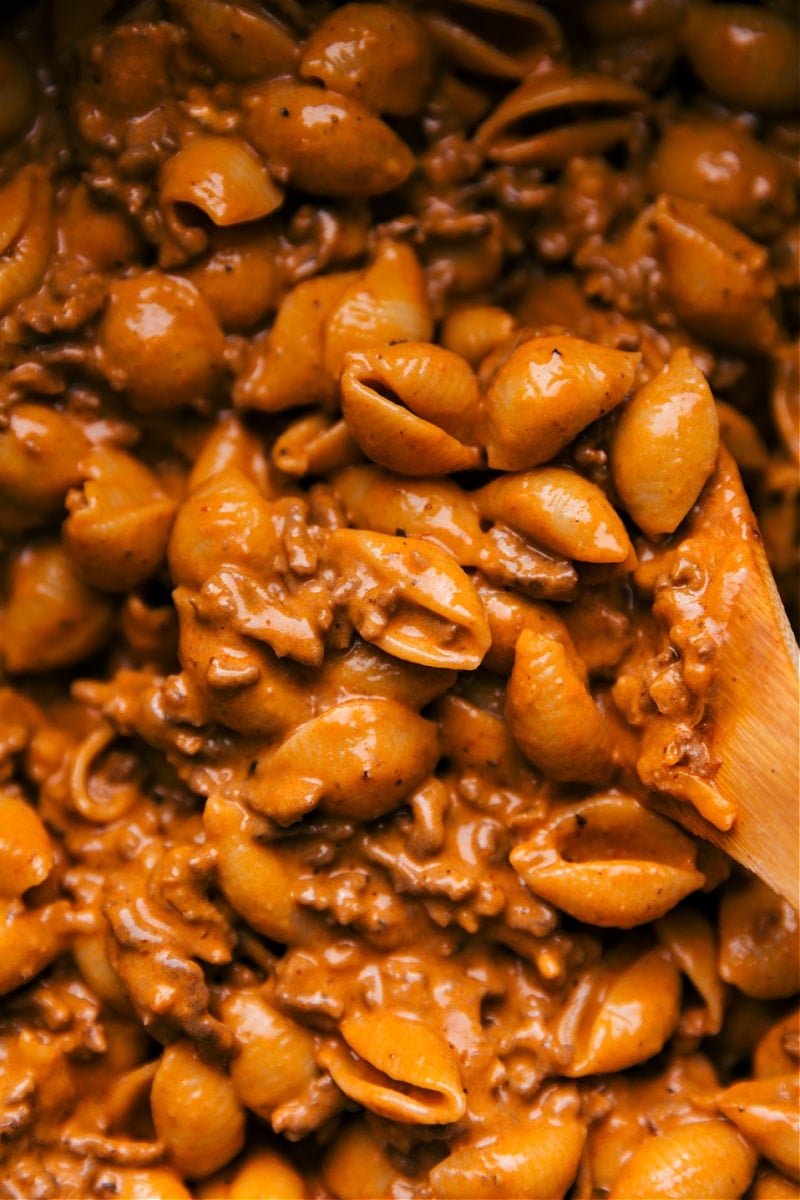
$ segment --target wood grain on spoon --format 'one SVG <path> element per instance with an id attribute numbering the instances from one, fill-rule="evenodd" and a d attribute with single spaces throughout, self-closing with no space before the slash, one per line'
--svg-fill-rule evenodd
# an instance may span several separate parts
<path id="1" fill-rule="evenodd" d="M 723 448 L 716 474 L 687 521 L 685 546 L 710 546 L 708 568 L 714 579 L 699 598 L 703 620 L 716 629 L 715 669 L 702 723 L 704 740 L 716 766 L 708 778 L 693 778 L 691 771 L 673 773 L 673 786 L 659 788 L 658 807 L 692 831 L 725 850 L 798 908 L 800 869 L 798 818 L 800 811 L 800 695 L 797 645 L 767 561 L 756 523 L 735 464 Z M 728 829 L 716 827 L 730 823 L 717 817 L 727 809 L 737 815 Z M 698 813 L 708 798 L 707 819 Z M 720 802 L 716 813 L 714 793 Z"/>

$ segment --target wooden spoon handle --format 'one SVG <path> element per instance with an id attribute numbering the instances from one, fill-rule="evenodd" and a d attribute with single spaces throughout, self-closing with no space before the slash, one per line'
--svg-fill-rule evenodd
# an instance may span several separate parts
<path id="1" fill-rule="evenodd" d="M 800 680 L 797 644 L 773 578 L 753 515 L 735 465 L 725 451 L 721 454 L 717 485 L 705 510 L 702 501 L 691 524 L 691 533 L 703 535 L 708 527 L 736 549 L 719 561 L 718 593 L 724 594 L 725 622 L 705 718 L 709 743 L 720 765 L 713 782 L 716 789 L 737 811 L 736 821 L 727 832 L 715 827 L 690 804 L 660 794 L 656 805 L 687 828 L 722 848 L 798 908 L 800 900 L 800 849 L 797 838 L 800 813 Z"/>

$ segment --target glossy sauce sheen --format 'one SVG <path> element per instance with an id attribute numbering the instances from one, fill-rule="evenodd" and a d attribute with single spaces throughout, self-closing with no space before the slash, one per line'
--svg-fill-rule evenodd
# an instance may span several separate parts
<path id="1" fill-rule="evenodd" d="M 798 32 L 790 5 L 594 0 L 571 6 L 508 0 L 417 5 L 147 0 L 135 6 L 88 2 L 33 10 L 0 38 L 0 533 L 3 561 L 0 721 L 0 1197 L 367 1198 L 792 1197 L 797 1184 L 798 916 L 778 894 L 658 810 L 668 797 L 725 831 L 738 815 L 720 787 L 715 680 L 742 580 L 741 533 L 756 521 L 788 609 L 796 605 L 798 244 Z"/>

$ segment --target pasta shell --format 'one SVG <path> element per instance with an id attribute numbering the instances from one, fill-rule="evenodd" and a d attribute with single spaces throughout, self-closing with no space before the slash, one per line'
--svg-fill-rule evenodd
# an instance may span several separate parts
<path id="1" fill-rule="evenodd" d="M 30 164 L 20 169 L 0 190 L 0 303 L 0 315 L 8 312 L 17 302 L 35 289 L 43 277 L 50 256 L 53 238 L 52 203 L 52 188 L 48 171 L 38 164 Z"/>
<path id="2" fill-rule="evenodd" d="M 377 1010 L 342 1019 L 339 1029 L 346 1045 L 334 1044 L 327 1047 L 318 1056 L 343 1092 L 371 1111 L 387 1119 L 425 1125 L 446 1124 L 460 1119 L 467 1109 L 457 1058 L 453 1050 L 427 1025 L 421 1021 L 386 1011 Z"/>
<path id="3" fill-rule="evenodd" d="M 298 479 L 306 475 L 321 475 L 336 471 L 360 460 L 360 452 L 344 420 L 337 420 L 323 412 L 313 412 L 292 423 L 275 441 L 271 453 L 272 463 L 281 471 Z"/>
<path id="4" fill-rule="evenodd" d="M 788 1015 L 771 1026 L 758 1042 L 753 1057 L 753 1067 L 756 1078 L 766 1078 L 776 1075 L 787 1075 L 797 1068 L 798 1052 L 792 1053 L 792 1047 L 800 1047 L 800 1009 L 796 1009 Z"/>
<path id="5" fill-rule="evenodd" d="M 775 291 L 774 278 L 769 274 L 766 250 L 743 234 L 728 222 L 717 217 L 695 202 L 662 195 L 656 201 L 652 220 L 657 236 L 658 257 L 664 269 L 666 289 L 676 314 L 692 331 L 711 341 L 743 351 L 767 351 L 778 341 L 778 326 L 770 305 Z"/>
<path id="6" fill-rule="evenodd" d="M 29 889 L 43 882 L 49 874 L 54 862 L 53 846 L 44 824 L 35 809 L 19 797 L 9 792 L 0 792 L 0 898 L 18 898 Z"/>
<path id="7" fill-rule="evenodd" d="M 419 483 L 412 478 L 392 474 L 373 466 L 358 465 L 348 468 L 337 475 L 334 484 L 337 495 L 343 501 L 350 525 L 398 536 L 423 537 L 449 552 L 462 565 L 477 565 L 482 533 L 477 509 L 468 494 L 451 480 L 427 478 Z"/>
<path id="8" fill-rule="evenodd" d="M 536 466 L 551 458 L 566 446 L 587 426 L 613 409 L 630 391 L 641 356 L 566 336 L 534 338 L 517 347 L 493 378 L 486 393 L 487 452 L 490 468 L 514 471 Z"/>
<path id="9" fill-rule="evenodd" d="M 392 1195 L 393 1185 L 403 1182 L 403 1177 L 391 1160 L 383 1147 L 378 1143 L 366 1121 L 360 1116 L 339 1129 L 333 1141 L 326 1149 L 322 1165 L 323 1179 L 334 1196 L 349 1196 L 356 1200 L 374 1200 L 374 1197 Z"/>
<path id="10" fill-rule="evenodd" d="M 299 726 L 274 750 L 262 756 L 252 777 L 250 803 L 283 825 L 292 824 L 318 805 L 327 813 L 369 820 L 391 811 L 434 767 L 437 755 L 436 728 L 405 706 L 389 699 L 347 700 Z"/>
<path id="11" fill-rule="evenodd" d="M 327 369 L 325 347 L 325 323 L 354 278 L 351 273 L 336 273 L 299 283 L 282 301 L 266 340 L 255 348 L 244 370 L 234 383 L 233 400 L 237 408 L 276 412 L 292 407 L 317 403 L 332 407 L 337 395 L 338 362 L 335 376 Z"/>
<path id="12" fill-rule="evenodd" d="M 512 850 L 509 860 L 534 893 L 580 920 L 592 925 L 628 928 L 659 918 L 704 883 L 704 877 L 695 867 L 696 848 L 691 838 L 666 819 L 648 811 L 636 799 L 612 792 L 556 809 L 542 830 Z"/>
<path id="13" fill-rule="evenodd" d="M 6 532 L 20 532 L 62 507 L 68 489 L 81 481 L 80 463 L 90 446 L 79 425 L 56 410 L 41 404 L 20 403 L 11 409 L 5 427 L 0 430 L 0 499 L 9 512 L 0 514 L 0 524 Z"/>
<path id="14" fill-rule="evenodd" d="M 106 597 L 88 585 L 83 579 L 59 540 L 48 540 L 25 547 L 12 558 L 9 574 L 10 586 L 0 625 L 0 648 L 6 670 L 10 672 L 45 672 L 77 662 L 100 648 L 110 634 L 115 612 Z"/>
<path id="15" fill-rule="evenodd" d="M 637 1148 L 622 1168 L 614 1183 L 609 1200 L 692 1200 L 700 1196 L 714 1196 L 736 1200 L 745 1192 L 754 1172 L 756 1155 L 749 1145 L 733 1127 L 724 1121 L 700 1121 L 690 1123 L 677 1130 L 650 1138 Z"/>
<path id="16" fill-rule="evenodd" d="M 349 377 L 343 381 L 343 409 L 349 431 L 366 456 L 388 469 L 411 475 L 418 474 L 425 475 L 465 470 L 479 465 L 483 454 L 478 447 L 466 446 L 435 425 L 410 413 L 396 402 L 381 396 L 377 390 L 364 387 Z M 353 374 L 364 368 L 358 355 L 352 364 Z"/>
<path id="17" fill-rule="evenodd" d="M 192 40 L 210 62 L 225 76 L 244 81 L 292 72 L 298 53 L 297 43 L 291 33 L 270 14 L 224 0 L 168 0 L 168 9 L 189 32 Z"/>
<path id="18" fill-rule="evenodd" d="M 109 302 L 101 320 L 98 338 L 98 364 L 114 390 L 124 391 L 132 405 L 140 412 L 168 411 L 187 406 L 207 406 L 218 388 L 223 368 L 224 337 L 214 314 L 201 294 L 188 280 L 150 270 L 137 276 L 115 280 L 109 290 Z"/>
<path id="19" fill-rule="evenodd" d="M 164 1051 L 153 1081 L 151 1095 L 151 1111 L 157 1135 L 164 1144 L 175 1167 L 190 1179 L 199 1178 L 219 1169 L 239 1153 L 244 1143 L 245 1123 L 244 1110 L 235 1095 L 233 1086 L 227 1073 L 203 1060 L 192 1042 L 185 1040 L 169 1045 Z"/>
<path id="20" fill-rule="evenodd" d="M 623 504 L 640 528 L 651 538 L 674 531 L 694 504 L 715 466 L 719 444 L 719 420 L 713 396 L 703 374 L 695 365 L 687 349 L 682 347 L 674 353 L 662 371 L 637 390 L 622 411 L 612 436 L 610 455 L 614 481 Z"/>
<path id="21" fill-rule="evenodd" d="M 460 1146 L 432 1170 L 430 1175 L 434 1196 L 455 1200 L 485 1200 L 489 1198 L 546 1197 L 563 1197 L 574 1180 L 586 1137 L 586 1124 L 573 1113 L 565 1112 L 531 1120 L 516 1129 Z"/>
<path id="22" fill-rule="evenodd" d="M 689 6 L 681 30 L 683 46 L 694 70 L 711 93 L 732 107 L 770 114 L 796 111 L 800 103 L 797 65 L 800 60 L 800 34 L 795 23 L 780 12 L 761 9 L 754 4 L 723 4 L 711 6 Z"/>
<path id="23" fill-rule="evenodd" d="M 168 228 L 182 228 L 182 223 L 176 215 L 176 204 L 190 204 L 201 210 L 218 226 L 228 226 L 256 220 L 270 214 L 282 204 L 283 192 L 272 180 L 258 157 L 245 142 L 233 137 L 197 135 L 166 160 L 162 168 L 159 186 L 159 199 L 165 214 Z"/>
<path id="24" fill-rule="evenodd" d="M 268 224 L 249 224 L 210 229 L 208 236 L 208 250 L 202 257 L 183 269 L 181 273 L 203 296 L 225 332 L 245 332 L 253 329 L 278 307 L 282 291 L 278 257 L 279 242 L 276 231 Z"/>
<path id="25" fill-rule="evenodd" d="M 95 448 L 81 461 L 81 470 L 85 477 L 83 488 L 71 490 L 65 503 L 70 514 L 62 527 L 62 536 L 71 556 L 87 580 L 101 590 L 124 591 L 136 586 L 154 574 L 165 558 L 169 534 L 176 511 L 176 504 L 162 489 L 156 476 L 143 464 L 124 452 L 109 447 Z"/>
<path id="26" fill-rule="evenodd" d="M 380 244 L 373 260 L 363 273 L 351 281 L 331 312 L 326 316 L 324 360 L 326 371 L 338 380 L 345 353 L 369 350 L 396 342 L 429 342 L 433 335 L 433 320 L 428 299 L 424 272 L 413 250 L 404 244 L 384 240 Z"/>
<path id="27" fill-rule="evenodd" d="M 338 529 L 329 536 L 328 553 L 342 580 L 336 596 L 362 637 L 395 657 L 425 666 L 471 670 L 479 665 L 490 643 L 491 637 L 483 608 L 470 580 L 450 554 L 420 538 L 391 536 L 357 530 Z"/>
<path id="28" fill-rule="evenodd" d="M 373 196 L 393 190 L 406 180 L 414 167 L 414 157 L 408 146 L 382 121 L 352 97 L 285 79 L 277 79 L 255 90 L 247 98 L 246 134 L 264 158 L 271 172 L 278 181 L 317 195 Z"/>
<path id="29" fill-rule="evenodd" d="M 800 1182 L 800 1081 L 795 1073 L 758 1080 L 745 1080 L 733 1085 L 722 1092 L 717 1101 L 720 1110 L 742 1133 L 761 1155 L 765 1156 L 781 1171 L 794 1180 Z"/>
<path id="30" fill-rule="evenodd" d="M 779 157 L 738 123 L 703 120 L 676 123 L 666 128 L 656 149 L 649 173 L 650 186 L 655 194 L 666 193 L 703 204 L 713 213 L 753 235 L 777 233 L 783 223 L 795 210 L 796 203 L 784 165 Z"/>
<path id="31" fill-rule="evenodd" d="M 607 75 L 569 72 L 563 69 L 555 69 L 549 72 L 533 75 L 502 100 L 476 132 L 475 143 L 492 160 L 507 164 L 553 168 L 563 167 L 573 157 L 600 153 L 626 138 L 631 131 L 635 114 L 645 112 L 649 106 L 648 96 L 636 87 Z"/>
<path id="32" fill-rule="evenodd" d="M 432 82 L 432 53 L 425 28 L 413 13 L 387 4 L 373 3 L 354 3 L 345 5 L 331 13 L 314 28 L 306 44 L 300 66 L 300 73 L 304 78 L 317 79 L 339 94 L 353 96 L 371 110 L 401 116 L 412 116 L 423 106 Z M 375 53 L 376 43 L 381 45 L 380 55 Z"/>
<path id="33" fill-rule="evenodd" d="M 726 989 L 718 970 L 718 948 L 715 930 L 706 917 L 688 906 L 682 906 L 665 915 L 655 928 L 659 939 L 668 949 L 703 1001 L 703 1007 L 685 1008 L 680 1029 L 689 1036 L 716 1035 L 722 1027 L 726 996 Z"/>
<path id="34" fill-rule="evenodd" d="M 234 1034 L 238 1051 L 232 1061 L 230 1069 L 233 1086 L 240 1101 L 264 1120 L 269 1120 L 277 1107 L 297 1096 L 307 1087 L 318 1073 L 315 1060 L 315 1044 L 313 1036 L 303 1027 L 269 1003 L 262 990 L 255 988 L 241 988 L 233 991 L 220 1002 L 219 1010 L 221 1018 Z"/>
<path id="35" fill-rule="evenodd" d="M 260 934 L 281 944 L 292 945 L 314 934 L 315 920 L 302 910 L 293 898 L 292 891 L 297 882 L 297 864 L 282 850 L 263 842 L 255 841 L 248 827 L 248 818 L 242 806 L 220 796 L 211 796 L 206 804 L 203 818 L 208 844 L 216 851 L 217 882 L 228 903 Z"/>
<path id="36" fill-rule="evenodd" d="M 433 39 L 441 54 L 455 66 L 467 72 L 510 80 L 521 78 L 547 55 L 560 53 L 562 39 L 561 30 L 555 18 L 543 6 L 524 0 L 451 0 L 444 11 L 426 13 L 425 21 Z"/>
<path id="37" fill-rule="evenodd" d="M 622 521 L 598 486 L 571 470 L 554 467 L 543 467 L 523 473 L 501 476 L 472 495 L 482 517 L 507 524 L 535 542 L 556 553 L 582 562 L 603 563 L 622 563 L 633 554 L 633 548 Z"/>
<path id="38" fill-rule="evenodd" d="M 482 456 L 479 446 L 467 444 L 477 436 L 482 401 L 476 378 L 464 360 L 434 344 L 410 342 L 345 356 L 341 380 L 341 409 L 352 435 L 371 460 L 392 470 L 412 475 L 445 473 L 477 465 Z"/>
<path id="39" fill-rule="evenodd" d="M 624 1070 L 657 1054 L 675 1030 L 679 1020 L 681 987 L 679 971 L 666 951 L 659 947 L 646 951 L 625 962 L 624 951 L 619 965 L 613 961 L 615 953 L 608 954 L 600 966 L 588 970 L 581 979 L 559 1021 L 558 1036 L 562 1043 L 574 1047 L 573 1059 L 562 1070 L 569 1078 Z M 642 1005 L 642 995 L 658 996 L 658 1004 Z"/>
<path id="40" fill-rule="evenodd" d="M 612 771 L 612 750 L 610 737 L 601 713 L 571 660 L 563 643 L 533 629 L 523 629 L 517 641 L 513 668 L 507 686 L 505 712 L 514 739 L 527 758 L 550 778 L 565 781 L 596 783 L 605 781 Z"/>
<path id="41" fill-rule="evenodd" d="M 255 1197 L 268 1197 L 272 1200 L 307 1200 L 308 1193 L 304 1178 L 285 1157 L 269 1149 L 250 1151 L 238 1165 L 235 1173 L 228 1186 L 225 1200 L 251 1200 Z M 208 1193 L 209 1200 L 219 1200 L 219 1192 Z M 201 1198 L 206 1193 L 200 1193 Z"/>

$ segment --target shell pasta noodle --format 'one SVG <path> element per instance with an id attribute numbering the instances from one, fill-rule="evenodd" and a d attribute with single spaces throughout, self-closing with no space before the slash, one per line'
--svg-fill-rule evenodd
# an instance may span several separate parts
<path id="1" fill-rule="evenodd" d="M 607 1200 L 798 1195 L 799 917 L 786 899 L 673 817 L 687 812 L 728 831 L 738 814 L 722 785 L 715 689 L 746 569 L 741 545 L 762 542 L 788 614 L 798 606 L 800 243 L 800 32 L 790 0 L 432 0 L 78 0 L 40 0 L 0 23 L 0 1200 L 469 1200 Z M 729 717 L 775 682 L 756 670 L 725 693 Z M 798 751 L 796 729 L 778 730 L 788 759 Z"/>

